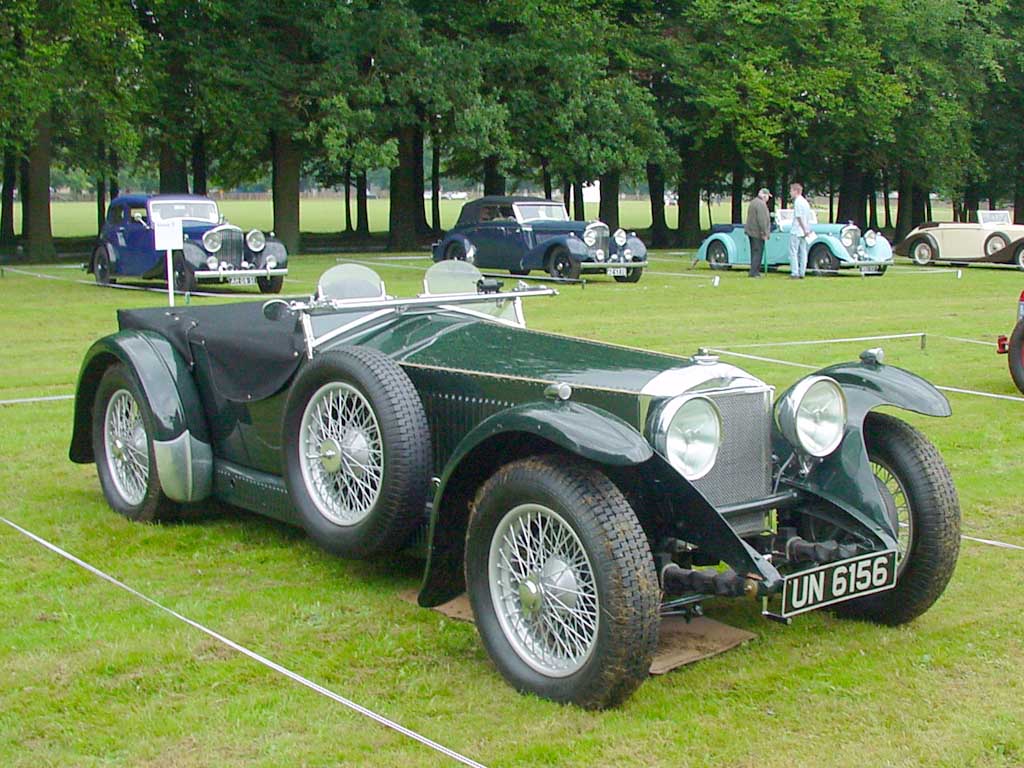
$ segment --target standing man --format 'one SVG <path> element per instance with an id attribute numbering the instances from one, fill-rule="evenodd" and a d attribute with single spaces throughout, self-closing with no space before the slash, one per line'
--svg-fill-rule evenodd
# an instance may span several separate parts
<path id="1" fill-rule="evenodd" d="M 789 188 L 790 196 L 793 200 L 794 220 L 790 230 L 789 255 L 791 271 L 790 279 L 803 279 L 805 275 L 808 255 L 808 236 L 812 231 L 813 216 L 809 203 L 803 195 L 803 188 L 801 184 L 793 182 Z"/>
<path id="2" fill-rule="evenodd" d="M 767 202 L 771 195 L 768 189 L 762 187 L 751 201 L 748 207 L 744 228 L 750 244 L 750 262 L 749 277 L 758 278 L 762 276 L 761 271 L 765 242 L 770 238 L 770 217 Z"/>

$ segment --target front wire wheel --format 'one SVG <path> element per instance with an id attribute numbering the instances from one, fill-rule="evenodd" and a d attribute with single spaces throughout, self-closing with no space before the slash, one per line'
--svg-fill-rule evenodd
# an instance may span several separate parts
<path id="1" fill-rule="evenodd" d="M 1015 384 L 1020 391 L 1024 394 L 1024 319 L 1018 321 L 1010 337 L 1008 352 L 1008 359 L 1011 376 Z"/>
<path id="2" fill-rule="evenodd" d="M 546 455 L 515 461 L 499 469 L 480 489 L 473 504 L 466 539 L 465 563 L 467 588 L 481 640 L 499 671 L 517 690 L 593 709 L 615 706 L 625 700 L 647 676 L 657 641 L 660 591 L 649 544 L 634 512 L 616 486 L 593 465 L 566 456 Z"/>
<path id="3" fill-rule="evenodd" d="M 956 490 L 949 472 L 938 451 L 918 430 L 897 418 L 882 413 L 869 413 L 865 421 L 864 437 L 869 459 L 892 525 L 897 531 L 897 581 L 894 589 L 839 604 L 834 610 L 838 615 L 866 619 L 889 625 L 906 623 L 927 611 L 942 594 L 955 569 L 960 544 L 960 509 Z"/>

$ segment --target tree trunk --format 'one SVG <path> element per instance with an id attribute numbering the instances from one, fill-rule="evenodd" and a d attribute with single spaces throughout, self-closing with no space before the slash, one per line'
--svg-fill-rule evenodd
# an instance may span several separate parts
<path id="1" fill-rule="evenodd" d="M 416 221 L 423 216 L 423 195 L 417 196 L 416 171 L 422 176 L 422 168 L 416 169 L 416 126 L 403 126 L 397 131 L 398 149 L 398 163 L 391 171 L 389 225 L 389 235 L 388 246 L 390 250 L 415 250 L 418 244 Z"/>
<path id="2" fill-rule="evenodd" d="M 50 210 L 51 116 L 49 110 L 45 110 L 36 121 L 34 139 L 29 149 L 28 160 L 27 198 L 22 201 L 23 208 L 27 211 L 23 233 L 26 258 L 31 261 L 47 261 L 55 259 L 56 253 L 52 237 Z"/>
<path id="3" fill-rule="evenodd" d="M 563 203 L 566 210 L 567 215 L 571 214 L 572 210 L 571 206 L 572 190 L 572 185 L 568 177 L 564 177 L 562 184 Z"/>
<path id="4" fill-rule="evenodd" d="M 924 202 L 925 210 L 924 215 L 926 221 L 933 221 L 931 197 L 930 193 L 926 190 L 923 191 L 924 197 Z M 975 213 L 975 219 L 977 218 Z"/>
<path id="5" fill-rule="evenodd" d="M 651 247 L 660 248 L 669 246 L 669 233 L 665 215 L 665 184 L 663 168 L 658 164 L 648 162 L 646 169 L 649 190 L 652 221 L 651 232 Z"/>
<path id="6" fill-rule="evenodd" d="M 962 220 L 975 223 L 977 222 L 977 210 L 979 209 L 981 197 L 979 191 L 975 185 L 969 185 L 964 196 L 964 211 L 965 215 Z"/>
<path id="7" fill-rule="evenodd" d="M 96 210 L 97 220 L 97 236 L 101 233 L 105 221 L 106 197 L 106 179 L 101 175 L 95 179 Z"/>
<path id="8" fill-rule="evenodd" d="M 583 191 L 584 187 L 582 179 L 578 179 L 574 184 L 573 193 L 573 207 L 574 209 L 573 218 L 578 221 L 586 221 L 585 203 Z"/>
<path id="9" fill-rule="evenodd" d="M 1018 168 L 1015 176 L 1013 196 L 1013 211 L 1014 223 L 1019 224 L 1024 223 L 1024 170 Z"/>
<path id="10" fill-rule="evenodd" d="M 23 238 L 27 229 L 27 225 L 29 210 L 27 205 L 29 196 L 29 161 L 27 156 L 22 156 L 19 165 L 19 196 L 21 203 L 21 224 L 20 231 Z"/>
<path id="11" fill-rule="evenodd" d="M 899 172 L 897 183 L 898 198 L 896 226 L 894 240 L 899 241 L 903 239 L 913 227 L 912 196 L 912 181 L 910 175 L 905 169 L 901 168 Z"/>
<path id="12" fill-rule="evenodd" d="M 159 171 L 159 193 L 180 193 L 185 194 L 189 193 L 188 184 L 187 164 L 184 157 L 165 141 L 160 144 Z"/>
<path id="13" fill-rule="evenodd" d="M 299 206 L 301 165 L 302 161 L 301 152 L 287 131 L 271 131 L 273 224 L 275 235 L 285 246 L 290 257 L 297 254 L 300 248 L 300 215 Z"/>
<path id="14" fill-rule="evenodd" d="M 911 199 L 912 227 L 916 226 L 928 220 L 927 218 L 926 193 L 920 185 L 915 183 L 911 188 Z"/>
<path id="15" fill-rule="evenodd" d="M 8 245 L 14 243 L 15 239 L 14 222 L 14 193 L 17 182 L 17 159 L 13 151 L 9 150 L 4 153 L 2 175 L 2 192 L 0 192 L 0 245 Z"/>
<path id="16" fill-rule="evenodd" d="M 119 196 L 120 192 L 118 176 L 119 174 L 119 158 L 117 153 L 112 149 L 109 154 L 109 160 L 110 170 L 108 184 L 109 182 L 109 197 L 111 201 L 115 198 Z"/>
<path id="17" fill-rule="evenodd" d="M 619 227 L 619 205 L 620 173 L 616 171 L 600 175 L 600 186 L 599 219 L 608 225 L 610 233 L 614 233 Z"/>
<path id="18" fill-rule="evenodd" d="M 351 198 L 352 172 L 352 164 L 349 160 L 345 165 L 343 173 L 344 197 L 344 232 L 349 235 L 352 231 Z"/>
<path id="19" fill-rule="evenodd" d="M 829 215 L 829 223 L 835 223 L 835 194 L 834 179 L 830 170 L 828 179 Z"/>
<path id="20" fill-rule="evenodd" d="M 359 171 L 356 178 L 357 208 L 356 230 L 357 236 L 369 237 L 367 193 L 367 177 L 365 171 Z"/>
<path id="21" fill-rule="evenodd" d="M 878 210 L 876 188 L 876 177 L 874 172 L 866 172 L 864 178 L 864 183 L 868 209 L 867 215 L 868 228 L 878 231 L 879 227 Z"/>
<path id="22" fill-rule="evenodd" d="M 415 223 L 417 235 L 422 236 L 430 234 L 432 230 L 428 224 L 423 200 L 425 199 L 425 174 L 424 170 L 425 160 L 424 144 L 425 138 L 422 123 L 417 123 L 414 127 L 414 142 L 413 146 L 415 154 L 414 162 L 415 172 L 413 179 L 420 204 L 416 210 Z"/>
<path id="23" fill-rule="evenodd" d="M 863 174 L 854 159 L 846 155 L 842 160 L 839 193 L 839 202 L 837 216 L 837 222 L 852 222 L 864 229 L 866 225 L 864 214 Z"/>
<path id="24" fill-rule="evenodd" d="M 440 153 L 438 150 L 437 142 L 432 142 L 432 160 L 431 175 L 432 203 L 431 207 L 432 213 L 432 231 L 436 233 L 441 233 L 440 196 L 441 198 L 440 167 Z"/>
<path id="25" fill-rule="evenodd" d="M 549 200 L 553 200 L 553 193 L 551 176 L 548 167 L 548 162 L 546 158 L 541 158 L 542 176 L 542 181 L 545 199 Z"/>
<path id="26" fill-rule="evenodd" d="M 701 240 L 700 213 L 701 196 L 700 191 L 700 177 L 696 159 L 696 153 L 685 149 L 680 155 L 682 170 L 678 185 L 678 236 L 681 247 L 694 247 L 699 245 Z"/>
<path id="27" fill-rule="evenodd" d="M 499 158 L 495 156 L 490 156 L 484 159 L 484 195 L 505 195 L 506 187 L 506 178 L 499 172 L 498 165 Z"/>
<path id="28" fill-rule="evenodd" d="M 741 159 L 737 158 L 732 171 L 731 190 L 731 221 L 735 223 L 743 221 L 743 212 L 742 208 L 745 173 L 744 165 Z"/>
<path id="29" fill-rule="evenodd" d="M 208 195 L 208 167 L 205 132 L 199 131 L 193 137 L 191 148 L 192 172 L 192 190 L 195 195 Z"/>
<path id="30" fill-rule="evenodd" d="M 889 180 L 887 172 L 882 171 L 882 191 L 884 202 L 884 225 L 886 230 L 892 230 L 892 222 Z"/>

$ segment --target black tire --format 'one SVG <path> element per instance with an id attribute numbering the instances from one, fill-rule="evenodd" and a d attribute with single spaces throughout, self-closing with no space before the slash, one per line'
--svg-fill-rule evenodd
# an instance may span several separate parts
<path id="1" fill-rule="evenodd" d="M 983 247 L 985 256 L 989 256 L 1009 246 L 1010 242 L 1008 237 L 1004 233 L 994 232 L 986 239 Z"/>
<path id="2" fill-rule="evenodd" d="M 262 294 L 279 294 L 282 290 L 284 279 L 284 275 L 278 275 L 274 276 L 269 276 L 257 277 L 256 281 L 259 289 Z"/>
<path id="3" fill-rule="evenodd" d="M 430 480 L 431 441 L 423 405 L 410 378 L 396 362 L 374 349 L 350 346 L 323 353 L 301 370 L 288 395 L 283 426 L 285 481 L 301 522 L 311 537 L 326 550 L 346 558 L 364 558 L 397 550 L 424 519 Z M 328 398 L 333 391 L 345 399 L 345 405 L 360 409 L 365 427 L 342 423 L 345 417 Z M 306 411 L 320 403 L 319 425 L 334 417 L 332 426 L 344 431 L 340 437 L 325 435 L 316 447 L 309 444 L 317 438 L 317 416 Z M 340 497 L 358 502 L 346 507 Z M 317 489 L 318 480 L 325 486 Z"/>
<path id="4" fill-rule="evenodd" d="M 189 293 L 194 292 L 197 288 L 197 283 L 194 272 L 194 268 L 184 259 L 183 255 L 179 254 L 174 257 L 172 264 L 174 271 L 174 291 L 178 293 Z"/>
<path id="5" fill-rule="evenodd" d="M 883 481 L 886 471 L 891 474 L 907 501 L 909 526 L 900 529 L 900 546 L 906 548 L 899 561 L 896 587 L 891 590 L 839 604 L 835 610 L 838 615 L 869 620 L 888 625 L 903 624 L 923 614 L 942 594 L 955 569 L 960 545 L 960 509 L 957 493 L 949 472 L 939 452 L 923 434 L 900 419 L 882 413 L 870 413 L 865 421 L 864 438 L 875 475 L 892 514 L 897 514 L 897 496 L 887 490 Z"/>
<path id="6" fill-rule="evenodd" d="M 888 269 L 888 265 L 883 264 L 873 268 L 864 271 L 864 275 L 868 277 L 875 277 L 884 275 Z"/>
<path id="7" fill-rule="evenodd" d="M 1024 320 L 1019 320 L 1010 336 L 1008 352 L 1009 366 L 1012 379 L 1019 390 L 1024 394 Z"/>
<path id="8" fill-rule="evenodd" d="M 555 278 L 578 280 L 581 273 L 581 266 L 579 261 L 563 246 L 557 246 L 551 250 L 548 256 L 547 263 L 547 268 L 550 275 Z"/>
<path id="9" fill-rule="evenodd" d="M 1018 247 L 1014 253 L 1014 264 L 1019 270 L 1024 271 L 1024 243 Z"/>
<path id="10" fill-rule="evenodd" d="M 715 240 L 708 244 L 706 252 L 706 258 L 710 268 L 714 270 L 728 270 L 730 267 L 728 252 L 725 245 L 720 240 Z"/>
<path id="11" fill-rule="evenodd" d="M 466 251 L 461 242 L 453 241 L 445 248 L 444 257 L 445 260 L 466 260 Z"/>
<path id="12" fill-rule="evenodd" d="M 647 676 L 658 639 L 660 590 L 648 542 L 634 512 L 621 492 L 598 468 L 574 457 L 547 454 L 516 461 L 502 467 L 478 490 L 468 525 L 465 555 L 466 583 L 477 627 L 486 650 L 505 679 L 517 690 L 591 709 L 610 707 L 625 701 Z M 510 577 L 503 583 L 498 564 L 505 562 L 501 546 L 525 514 L 543 515 L 548 530 L 563 534 L 562 543 L 583 558 L 571 569 L 553 553 L 523 578 Z M 510 621 L 510 612 L 525 615 L 524 600 L 534 599 L 535 620 L 548 628 L 523 627 L 530 639 L 543 639 L 567 660 L 561 674 L 550 674 L 527 660 L 526 641 L 501 623 Z M 564 652 L 554 639 L 560 624 L 566 644 L 579 637 L 569 628 L 572 621 L 585 649 L 575 657 Z M 511 601 L 499 616 L 494 597 L 503 589 Z M 596 628 L 575 622 L 577 615 L 595 617 Z M 572 595 L 586 593 L 593 602 L 581 605 Z M 535 586 L 528 594 L 525 587 L 533 578 Z M 563 566 L 554 576 L 544 570 Z M 561 598 L 551 596 L 561 587 Z"/>
<path id="13" fill-rule="evenodd" d="M 643 272 L 643 268 L 628 268 L 625 276 L 619 275 L 614 275 L 614 281 L 622 283 L 634 283 L 639 282 Z"/>
<path id="14" fill-rule="evenodd" d="M 831 252 L 828 247 L 822 244 L 818 244 L 813 247 L 808 255 L 807 268 L 812 275 L 820 277 L 834 275 L 838 274 L 839 268 L 839 264 L 838 260 Z"/>
<path id="15" fill-rule="evenodd" d="M 174 518 L 179 507 L 163 493 L 158 474 L 153 443 L 154 421 L 151 409 L 133 373 L 123 364 L 117 363 L 106 370 L 98 386 L 92 412 L 92 446 L 102 491 L 112 509 L 130 520 L 142 522 Z M 107 425 L 108 411 L 114 416 L 121 403 L 131 408 L 133 402 L 136 416 L 131 422 L 134 426 L 125 433 L 117 428 L 117 418 L 111 418 L 112 431 L 108 438 Z M 140 475 L 130 470 L 130 463 L 138 470 L 143 462 L 147 465 Z M 125 475 L 118 471 L 118 466 L 125 468 Z M 137 486 L 132 478 L 139 481 Z"/>
<path id="16" fill-rule="evenodd" d="M 912 243 L 908 251 L 911 260 L 918 266 L 926 266 L 932 263 L 938 256 L 937 250 L 931 241 L 927 238 L 919 238 Z"/>
<path id="17" fill-rule="evenodd" d="M 522 268 L 510 268 L 509 271 L 512 275 L 521 277 L 529 275 L 531 270 Z"/>
<path id="18" fill-rule="evenodd" d="M 100 246 L 95 251 L 93 257 L 93 272 L 96 283 L 101 286 L 107 286 L 115 283 L 116 281 L 111 275 L 109 252 L 106 246 Z"/>

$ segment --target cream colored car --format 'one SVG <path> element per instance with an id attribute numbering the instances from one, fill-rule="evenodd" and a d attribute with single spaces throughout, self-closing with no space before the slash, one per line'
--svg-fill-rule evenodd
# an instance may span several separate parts
<path id="1" fill-rule="evenodd" d="M 1024 225 L 1013 224 L 1010 211 L 977 211 L 977 222 L 959 222 L 925 223 L 912 230 L 894 250 L 896 254 L 909 257 L 920 267 L 935 262 L 951 262 L 964 263 L 983 262 L 1013 264 L 1024 271 Z"/>

